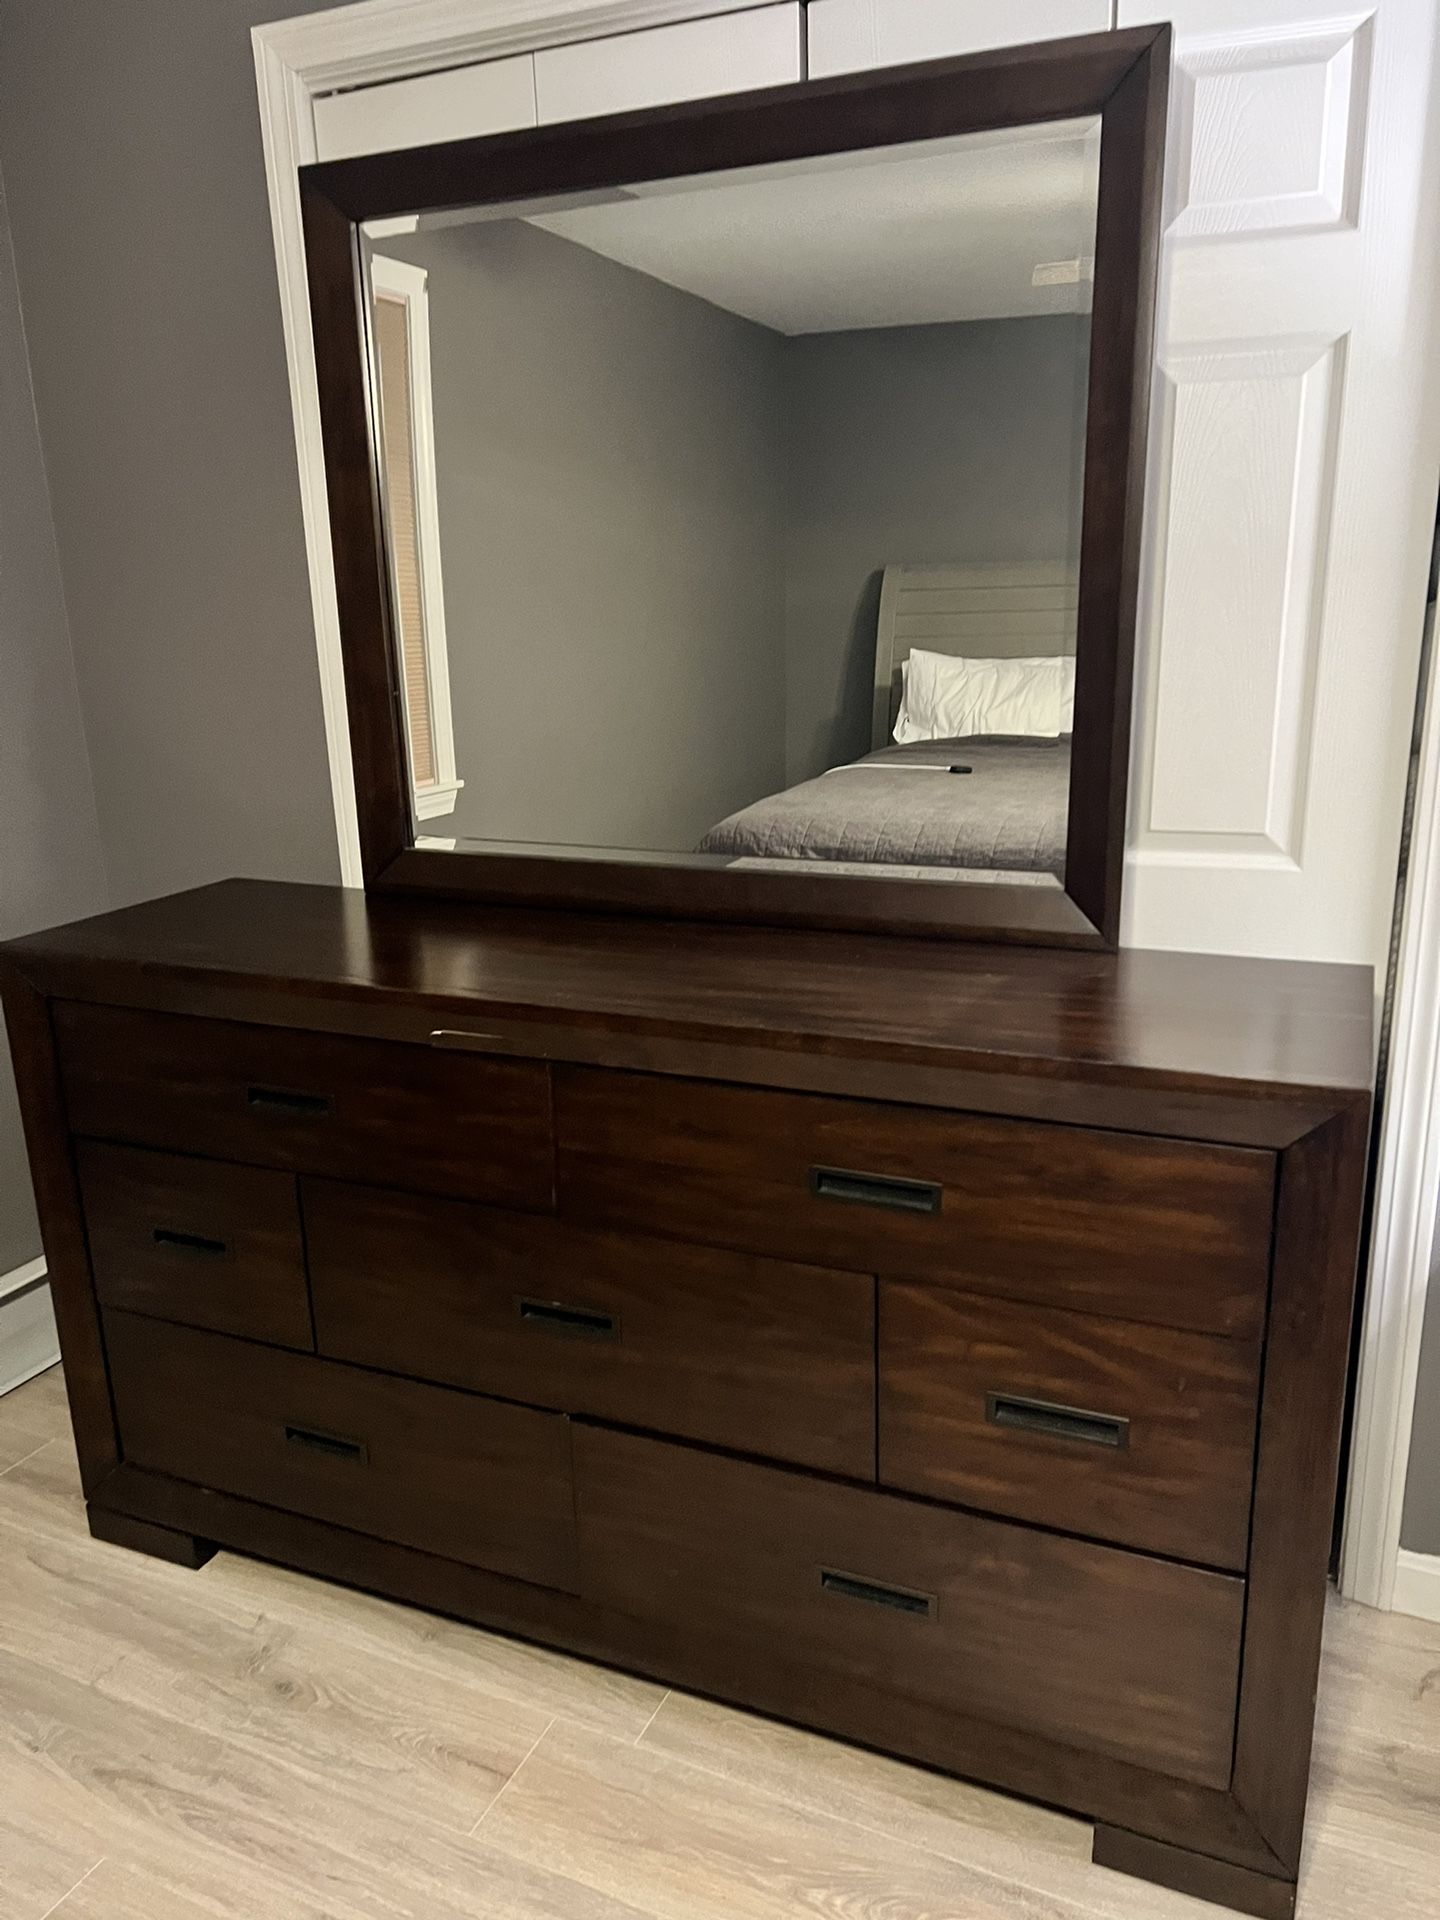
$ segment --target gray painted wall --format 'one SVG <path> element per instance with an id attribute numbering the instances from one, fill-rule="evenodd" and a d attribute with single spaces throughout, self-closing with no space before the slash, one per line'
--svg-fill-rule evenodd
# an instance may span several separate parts
<path id="1" fill-rule="evenodd" d="M 385 240 L 379 249 L 428 270 L 438 481 L 457 762 L 466 790 L 431 833 L 666 848 L 689 845 L 732 809 L 867 748 L 880 571 L 893 561 L 1051 559 L 1075 551 L 1089 322 L 1082 316 L 783 338 L 567 241 L 508 220 Z"/>
<path id="2" fill-rule="evenodd" d="M 784 783 L 783 669 L 777 638 L 782 597 L 781 340 L 774 333 L 521 221 L 441 229 L 380 248 L 428 269 L 437 473 L 457 769 L 466 782 L 453 815 L 426 824 L 429 832 L 475 837 L 671 849 L 692 847 L 716 820 Z"/>
<path id="3" fill-rule="evenodd" d="M 809 336 L 788 342 L 787 392 L 791 483 L 786 564 L 787 776 L 792 782 L 869 748 L 875 627 L 882 569 L 890 564 L 977 560 L 1050 560 L 1076 552 L 1089 318 L 1061 316 Z"/>
<path id="4" fill-rule="evenodd" d="M 0 939 L 101 910 L 108 902 L 99 830 L 17 293 L 3 188 L 0 183 L 0 525 L 0 894 Z M 8 1055 L 0 1039 L 0 1279 L 41 1252 Z"/>
<path id="5" fill-rule="evenodd" d="M 1428 1293 L 1401 1530 L 1401 1545 L 1415 1552 L 1440 1555 L 1440 1272 L 1433 1272 Z"/>
<path id="6" fill-rule="evenodd" d="M 312 0 L 4 0 L 0 7 L 0 146 L 81 700 L 85 709 L 103 849 L 116 905 L 238 873 L 325 881 L 339 875 L 249 29 L 262 20 L 316 9 Z"/>

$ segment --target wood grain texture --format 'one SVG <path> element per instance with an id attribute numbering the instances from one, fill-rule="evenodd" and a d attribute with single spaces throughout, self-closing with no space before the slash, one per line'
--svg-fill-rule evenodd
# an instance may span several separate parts
<path id="1" fill-rule="evenodd" d="M 72 1414 L 76 1446 L 87 1491 L 99 1484 L 118 1462 L 119 1455 L 98 1306 L 94 1292 L 49 1004 L 19 973 L 0 967 L 7 1031 L 56 1321 L 67 1364 L 64 1381 Z"/>
<path id="2" fill-rule="evenodd" d="M 681 1081 L 560 1067 L 555 1088 L 561 1214 L 569 1218 L 888 1274 L 950 1280 L 977 1291 L 1206 1331 L 1258 1333 L 1264 1310 L 1274 1178 L 1273 1157 L 1250 1151 Z M 942 1189 L 933 1213 L 824 1197 L 811 1189 L 815 1168 L 932 1184 Z"/>
<path id="3" fill-rule="evenodd" d="M 394 1379 L 111 1310 L 104 1322 L 126 1462 L 266 1501 L 545 1585 L 570 1588 L 575 1583 L 569 1428 L 563 1417 Z"/>
<path id="4" fill-rule="evenodd" d="M 302 1183 L 319 1349 L 334 1357 L 871 1480 L 875 1472 L 874 1285 L 870 1277 L 631 1236 L 587 1232 L 549 1219 L 309 1179 Z"/>
<path id="5" fill-rule="evenodd" d="M 509 1028 L 505 1049 L 571 1056 L 609 1035 L 658 1050 L 676 1042 L 709 1049 L 716 1077 L 735 1077 L 736 1049 L 746 1049 L 745 1076 L 814 1070 L 816 1061 L 894 1064 L 912 1084 L 919 1068 L 969 1075 L 967 1104 L 985 1106 L 1023 1081 L 1035 1106 L 1073 1112 L 1076 1088 L 1195 1103 L 1209 1095 L 1228 1101 L 1227 1125 L 1242 1128 L 1242 1102 L 1304 1109 L 1304 1133 L 1347 1095 L 1363 1105 L 1372 1079 L 1374 982 L 1370 968 L 1138 950 L 1107 955 L 1008 950 L 900 938 L 710 926 L 363 896 L 350 889 L 232 880 L 8 943 L 0 952 L 7 967 L 54 996 L 210 1012 L 223 996 L 232 1016 L 267 1024 L 372 1032 L 422 1042 L 437 1027 Z"/>
<path id="6" fill-rule="evenodd" d="M 76 1149 L 96 1294 L 103 1304 L 308 1351 L 314 1347 L 296 1181 L 289 1174 L 82 1140 Z"/>
<path id="7" fill-rule="evenodd" d="M 1093 1817 L 1143 1827 L 1154 1834 L 1267 1870 L 1274 1857 L 1227 1794 L 999 1723 L 910 1697 L 898 1714 L 894 1689 L 883 1682 L 848 1680 L 797 1663 L 787 1642 L 753 1638 L 741 1656 L 705 1622 L 661 1624 L 597 1609 L 570 1595 L 514 1582 L 497 1575 L 235 1497 L 122 1465 L 107 1481 L 103 1496 L 115 1509 L 223 1541 L 235 1549 L 606 1662 L 663 1683 L 743 1703 L 752 1709 Z"/>
<path id="8" fill-rule="evenodd" d="M 214 1541 L 632 1669 L 629 1688 L 681 1684 L 1027 1793 L 1177 1850 L 1293 1881 L 1303 1818 L 1313 1676 L 1367 1108 L 1369 993 L 1364 973 L 1165 955 L 1006 954 L 913 941 L 359 901 L 326 890 L 236 885 L 118 915 L 9 949 L 6 980 L 34 1014 L 46 993 L 98 1002 L 78 1017 L 175 1033 L 158 1080 L 136 1069 L 106 1123 L 126 1134 L 169 1106 L 192 1117 L 154 1149 L 207 1152 L 305 1182 L 336 1177 L 440 1192 L 434 1170 L 506 1207 L 507 1271 L 579 1272 L 591 1236 L 620 1235 L 590 1273 L 631 1291 L 618 1317 L 674 1315 L 647 1351 L 681 1374 L 663 1420 L 741 1453 L 784 1444 L 809 1466 L 856 1476 L 866 1410 L 848 1394 L 876 1275 L 917 1289 L 926 1308 L 958 1281 L 990 1319 L 990 1336 L 1054 1394 L 1067 1378 L 1182 1378 L 1191 1410 L 1230 1400 L 1216 1351 L 1252 1368 L 1279 1205 L 1258 1434 L 1259 1492 L 1242 1651 L 1238 1580 L 1075 1536 L 1091 1525 L 1134 1525 L 1135 1507 L 1043 1509 L 1056 1533 L 912 1498 L 620 1435 L 606 1444 L 659 1449 L 667 1463 L 627 1505 L 623 1475 L 601 1476 L 615 1590 L 580 1597 L 564 1419 L 395 1376 L 384 1318 L 430 1344 L 416 1366 L 497 1365 L 482 1327 L 467 1331 L 466 1265 L 484 1273 L 487 1210 L 461 1205 L 438 1234 L 448 1335 L 422 1325 L 398 1230 L 386 1241 L 398 1278 L 367 1306 L 372 1371 L 114 1312 L 116 1381 L 135 1380 L 139 1443 L 118 1466 L 107 1406 L 90 1506 L 139 1545 Z M 326 1119 L 286 1117 L 292 1144 L 257 1155 L 254 1112 L 232 1136 L 234 1087 L 318 1091 L 263 1065 L 315 1059 L 333 1066 Z M 833 1608 L 855 1607 L 873 1636 L 877 1580 L 891 1600 L 933 1595 L 934 1616 L 886 1610 L 883 1630 L 959 1625 L 944 1661 L 880 1658 L 865 1634 L 835 1652 Z M 32 1134 L 94 1311 L 75 1180 L 47 1033 L 39 1028 L 50 1119 Z M 818 1531 L 887 1557 L 885 1570 L 835 1559 L 822 1613 L 791 1632 L 776 1593 Z M 1172 1548 L 1240 1562 L 1186 1530 L 1234 1512 L 1211 1475 L 1244 1445 L 1230 1420 L 1214 1457 L 1174 1482 Z M 384 1452 L 379 1498 L 335 1505 L 356 1460 L 268 1453 L 246 1421 Z M 940 1186 L 937 1214 L 812 1195 L 815 1166 Z M 49 1538 L 84 1541 L 83 1507 L 57 1521 L 37 1451 L 6 1446 L 13 1511 Z M 509 1401 L 531 1394 L 643 1427 L 648 1396 L 584 1402 L 585 1376 L 543 1384 L 511 1363 L 483 1377 Z M 218 1031 L 247 1071 L 212 1108 L 173 1091 L 214 1071 Z M 1139 1316 L 1112 1340 L 1037 1333 L 1099 1307 Z M 312 1157 L 315 1131 L 353 1112 L 363 1116 L 338 1164 Z M 726 1300 L 726 1352 L 706 1355 L 690 1310 Z M 561 1212 L 552 1215 L 551 1078 L 560 1085 Z M 544 1194 L 495 1176 L 515 1142 L 540 1146 L 523 1164 Z M 696 1464 L 764 1494 L 695 1492 Z M 372 1265 L 371 1237 L 343 1223 L 348 1266 Z M 456 1113 L 479 1144 L 463 1150 L 430 1130 Z M 582 1128 L 566 1130 L 566 1088 L 594 1094 Z M 767 1360 L 726 1371 L 729 1353 L 764 1335 Z M 519 1107 L 492 1098 L 515 1072 Z M 817 1347 L 813 1321 L 845 1302 Z M 131 1072 L 115 1044 L 105 1070 Z"/>
<path id="9" fill-rule="evenodd" d="M 1100 1823 L 1094 1830 L 1093 1858 L 1096 1863 L 1263 1920 L 1290 1920 L 1296 1909 L 1296 1890 L 1294 1882 L 1258 1873 Z"/>
<path id="10" fill-rule="evenodd" d="M 1334 1506 L 1344 1386 L 1349 1354 L 1365 1166 L 1366 1114 L 1347 1110 L 1283 1156 L 1278 1200 L 1275 1253 L 1257 1458 L 1245 1667 L 1236 1737 L 1234 1792 L 1291 1876 L 1300 1862 Z"/>
<path id="11" fill-rule="evenodd" d="M 1243 1597 L 1239 1581 L 885 1496 L 832 1486 L 598 1429 L 575 1431 L 582 1590 L 595 1603 L 662 1626 L 679 1620 L 729 1646 L 741 1688 L 748 1642 L 772 1641 L 818 1680 L 881 1682 L 895 1695 L 897 1719 L 911 1700 L 1000 1722 L 1218 1789 L 1228 1784 Z M 906 1595 L 918 1613 L 862 1595 Z"/>
<path id="12" fill-rule="evenodd" d="M 1077 1314 L 1019 1307 L 956 1291 L 883 1281 L 879 1293 L 879 1475 L 881 1484 L 1179 1558 L 1243 1572 L 1248 1548 L 1260 1355 L 1257 1344 Z M 1123 1431 L 1072 1421 L 1072 1431 L 1045 1431 L 1046 1407 L 1077 1410 L 1125 1422 Z M 1007 1410 L 990 1404 L 992 1394 L 1019 1402 Z"/>
<path id="13" fill-rule="evenodd" d="M 17 1920 L 106 1920 L 292 1920 L 393 1920 L 419 1897 L 443 1919 L 626 1920 L 685 1911 L 701 1920 L 791 1920 L 811 1888 L 835 1889 L 850 1920 L 929 1920 L 961 1910 L 980 1920 L 1199 1920 L 1194 1899 L 1089 1863 L 1088 1825 L 851 1745 L 678 1693 L 267 1564 L 221 1553 L 199 1576 L 88 1542 L 57 1369 L 4 1401 L 7 1417 L 48 1444 L 0 1477 L 0 1605 L 6 1624 L 7 1685 L 0 1693 L 0 1857 Z M 1430 1920 L 1440 1849 L 1433 1799 L 1440 1770 L 1440 1627 L 1331 1601 L 1322 1666 L 1312 1813 L 1298 1907 L 1304 1920 Z M 452 1844 L 509 1779 L 462 1864 Z M 47 1713 L 45 1751 L 26 1740 L 37 1708 Z M 610 1737 L 576 1741 L 576 1727 Z"/>
<path id="14" fill-rule="evenodd" d="M 288 1170 L 338 1174 L 377 1173 L 430 1190 L 503 1200 L 518 1207 L 547 1207 L 552 1200 L 548 1078 L 540 1064 L 445 1054 L 328 1037 L 62 1002 L 55 1015 L 69 1121 L 77 1132 L 133 1143 L 217 1155 Z"/>
<path id="15" fill-rule="evenodd" d="M 193 1570 L 203 1567 L 216 1551 L 214 1544 L 96 1506 L 89 1509 L 90 1532 L 97 1539 Z"/>

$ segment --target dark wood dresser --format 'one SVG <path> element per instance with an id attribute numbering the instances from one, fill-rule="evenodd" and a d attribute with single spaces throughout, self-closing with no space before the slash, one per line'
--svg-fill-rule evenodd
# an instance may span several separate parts
<path id="1" fill-rule="evenodd" d="M 1369 970 L 1143 952 L 1067 952 L 591 917 L 236 881 L 9 945 L 5 994 L 93 1532 L 195 1566 L 221 1544 L 577 1651 L 1073 1809 L 1095 1820 L 1098 1859 L 1265 1915 L 1290 1911 L 1300 1854 L 1369 1112 L 1372 1004 Z"/>

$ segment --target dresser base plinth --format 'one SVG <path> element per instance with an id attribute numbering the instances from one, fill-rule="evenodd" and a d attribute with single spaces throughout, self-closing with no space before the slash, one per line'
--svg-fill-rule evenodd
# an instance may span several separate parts
<path id="1" fill-rule="evenodd" d="M 89 1528 L 93 1537 L 107 1543 L 143 1553 L 192 1570 L 202 1568 L 218 1550 L 216 1543 L 192 1535 L 100 1507 L 92 1503 L 87 1508 Z"/>
<path id="2" fill-rule="evenodd" d="M 1293 1920 L 1297 1890 L 1293 1881 L 1277 1878 L 1111 1826 L 1095 1824 L 1092 1854 L 1093 1862 L 1263 1920 Z"/>

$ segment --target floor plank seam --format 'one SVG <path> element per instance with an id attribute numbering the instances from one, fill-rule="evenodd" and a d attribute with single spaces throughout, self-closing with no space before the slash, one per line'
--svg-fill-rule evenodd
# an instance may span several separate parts
<path id="1" fill-rule="evenodd" d="M 488 1802 L 469 1829 L 467 1837 L 473 1837 L 494 1807 L 513 1783 L 540 1745 L 557 1723 L 558 1716 L 553 1715 L 508 1777 Z"/>
<path id="2" fill-rule="evenodd" d="M 103 1856 L 94 1862 L 84 1875 L 71 1887 L 41 1916 L 39 1920 L 50 1920 L 92 1876 L 105 1861 L 108 1856 Z"/>
<path id="3" fill-rule="evenodd" d="M 672 1690 L 667 1689 L 662 1695 L 644 1725 L 636 1735 L 633 1744 L 638 1747 L 644 1740 L 659 1713 L 671 1695 Z"/>
<path id="4" fill-rule="evenodd" d="M 0 1470 L 0 1479 L 2 1479 L 53 1444 L 53 1440 L 46 1440 L 41 1442 L 29 1452 Z"/>

